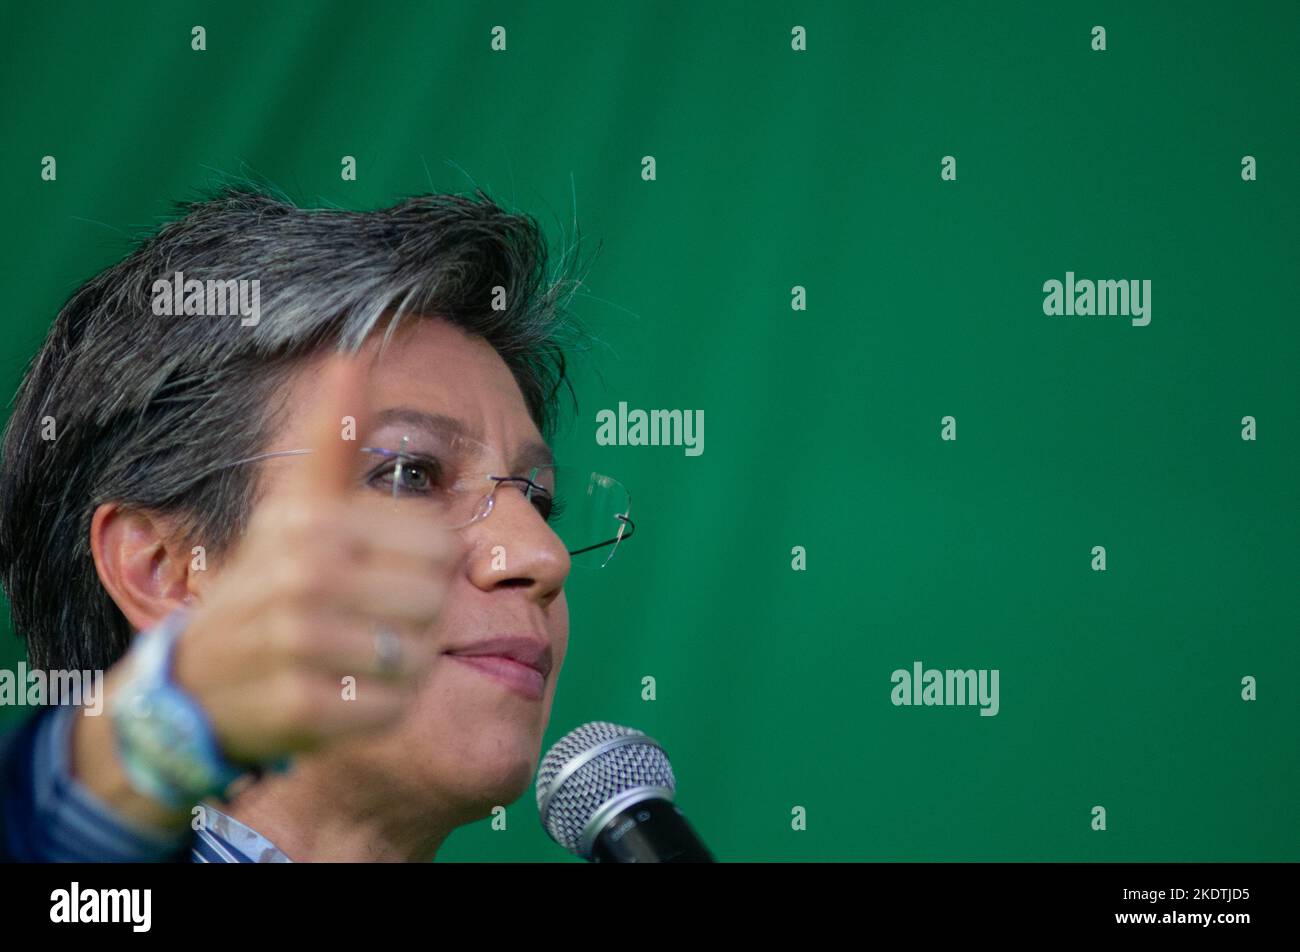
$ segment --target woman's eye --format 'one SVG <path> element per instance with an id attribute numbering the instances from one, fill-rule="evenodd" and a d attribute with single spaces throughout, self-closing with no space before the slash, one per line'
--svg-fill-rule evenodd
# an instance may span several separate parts
<path id="1" fill-rule="evenodd" d="M 400 463 L 395 466 L 394 471 L 398 481 L 402 487 L 418 490 L 428 489 L 432 482 L 427 472 L 422 465 L 411 463 Z"/>
<path id="2" fill-rule="evenodd" d="M 422 461 L 406 459 L 392 461 L 384 465 L 375 475 L 381 487 L 390 492 L 394 489 L 419 493 L 428 492 L 437 487 L 436 467 Z"/>

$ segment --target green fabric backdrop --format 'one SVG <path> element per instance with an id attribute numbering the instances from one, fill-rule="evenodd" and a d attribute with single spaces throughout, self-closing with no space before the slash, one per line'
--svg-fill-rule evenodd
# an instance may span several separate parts
<path id="1" fill-rule="evenodd" d="M 1300 50 L 1293 3 L 219 3 L 5 5 L 0 41 L 3 327 L 0 384 L 10 395 L 61 302 L 77 284 L 125 254 L 130 237 L 222 173 L 256 172 L 304 203 L 376 208 L 418 191 L 482 188 L 540 218 L 558 244 L 573 215 L 601 251 L 576 311 L 607 344 L 579 371 L 580 414 L 557 441 L 562 456 L 617 474 L 632 490 L 639 531 L 604 578 L 571 582 L 572 640 L 546 744 L 586 719 L 627 722 L 664 742 L 680 779 L 679 802 L 722 859 L 1300 860 L 1298 410 L 1296 98 Z M 1044 316 L 1042 283 L 1070 270 L 1082 277 L 1151 279 L 1153 320 Z M 918 661 L 930 667 L 999 669 L 1000 709 L 894 706 L 890 673 Z M 596 445 L 595 413 L 619 405 L 705 411 L 705 449 Z M 560 860 L 527 796 L 510 807 L 505 832 L 481 823 L 455 833 L 440 860 Z M 17 663 L 17 641 L 3 636 L 0 668 Z M 357 156 L 358 181 L 340 180 L 341 156 Z M 58 181 L 41 181 L 41 156 L 57 157 Z M 490 51 L 492 26 L 507 27 L 507 52 Z M 791 51 L 792 26 L 807 27 L 808 51 Z M 1257 157 L 1258 181 L 1242 181 L 1242 156 Z M 957 181 L 940 180 L 942 156 L 957 158 Z M 193 25 L 207 28 L 207 51 L 190 50 Z M 1092 571 L 1092 546 L 1106 546 L 1108 570 Z M 1258 419 L 1258 440 L 1240 439 L 1244 415 Z M 939 439 L 944 416 L 957 418 L 957 441 Z M 791 310 L 793 286 L 807 287 L 807 311 Z M 1107 28 L 1107 50 L 1091 50 L 1092 26 Z M 1241 699 L 1244 676 L 1258 678 L 1258 700 Z M 806 547 L 807 570 L 792 571 L 792 547 Z M 1091 829 L 1093 806 L 1107 808 L 1107 830 Z M 656 157 L 657 181 L 642 180 L 644 155 Z M 656 678 L 657 700 L 642 700 L 642 677 Z M 807 809 L 807 830 L 791 829 L 794 806 Z"/>

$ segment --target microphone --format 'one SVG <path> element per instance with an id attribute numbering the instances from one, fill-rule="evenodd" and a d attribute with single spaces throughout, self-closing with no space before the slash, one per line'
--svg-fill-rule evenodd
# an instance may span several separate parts
<path id="1" fill-rule="evenodd" d="M 638 730 L 606 722 L 590 722 L 571 731 L 552 746 L 540 764 L 536 786 L 539 814 L 550 837 L 573 854 L 592 862 L 622 863 L 716 862 L 674 802 L 675 781 L 668 757 L 658 743 Z"/>

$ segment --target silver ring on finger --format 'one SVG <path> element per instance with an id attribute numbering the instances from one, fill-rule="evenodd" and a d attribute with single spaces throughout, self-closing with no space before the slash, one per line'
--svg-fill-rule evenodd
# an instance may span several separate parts
<path id="1" fill-rule="evenodd" d="M 376 629 L 374 644 L 375 666 L 377 673 L 383 677 L 393 677 L 401 671 L 402 650 L 401 642 L 397 633 L 391 626 L 381 625 Z"/>

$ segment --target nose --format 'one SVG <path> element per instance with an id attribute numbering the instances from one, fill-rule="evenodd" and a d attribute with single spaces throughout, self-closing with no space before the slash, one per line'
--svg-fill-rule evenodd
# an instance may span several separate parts
<path id="1" fill-rule="evenodd" d="M 510 482 L 496 487 L 489 515 L 464 530 L 472 547 L 469 570 L 472 582 L 484 592 L 499 588 L 520 588 L 525 590 L 529 598 L 546 607 L 561 593 L 571 567 L 571 559 L 563 542 L 530 501 Z"/>

